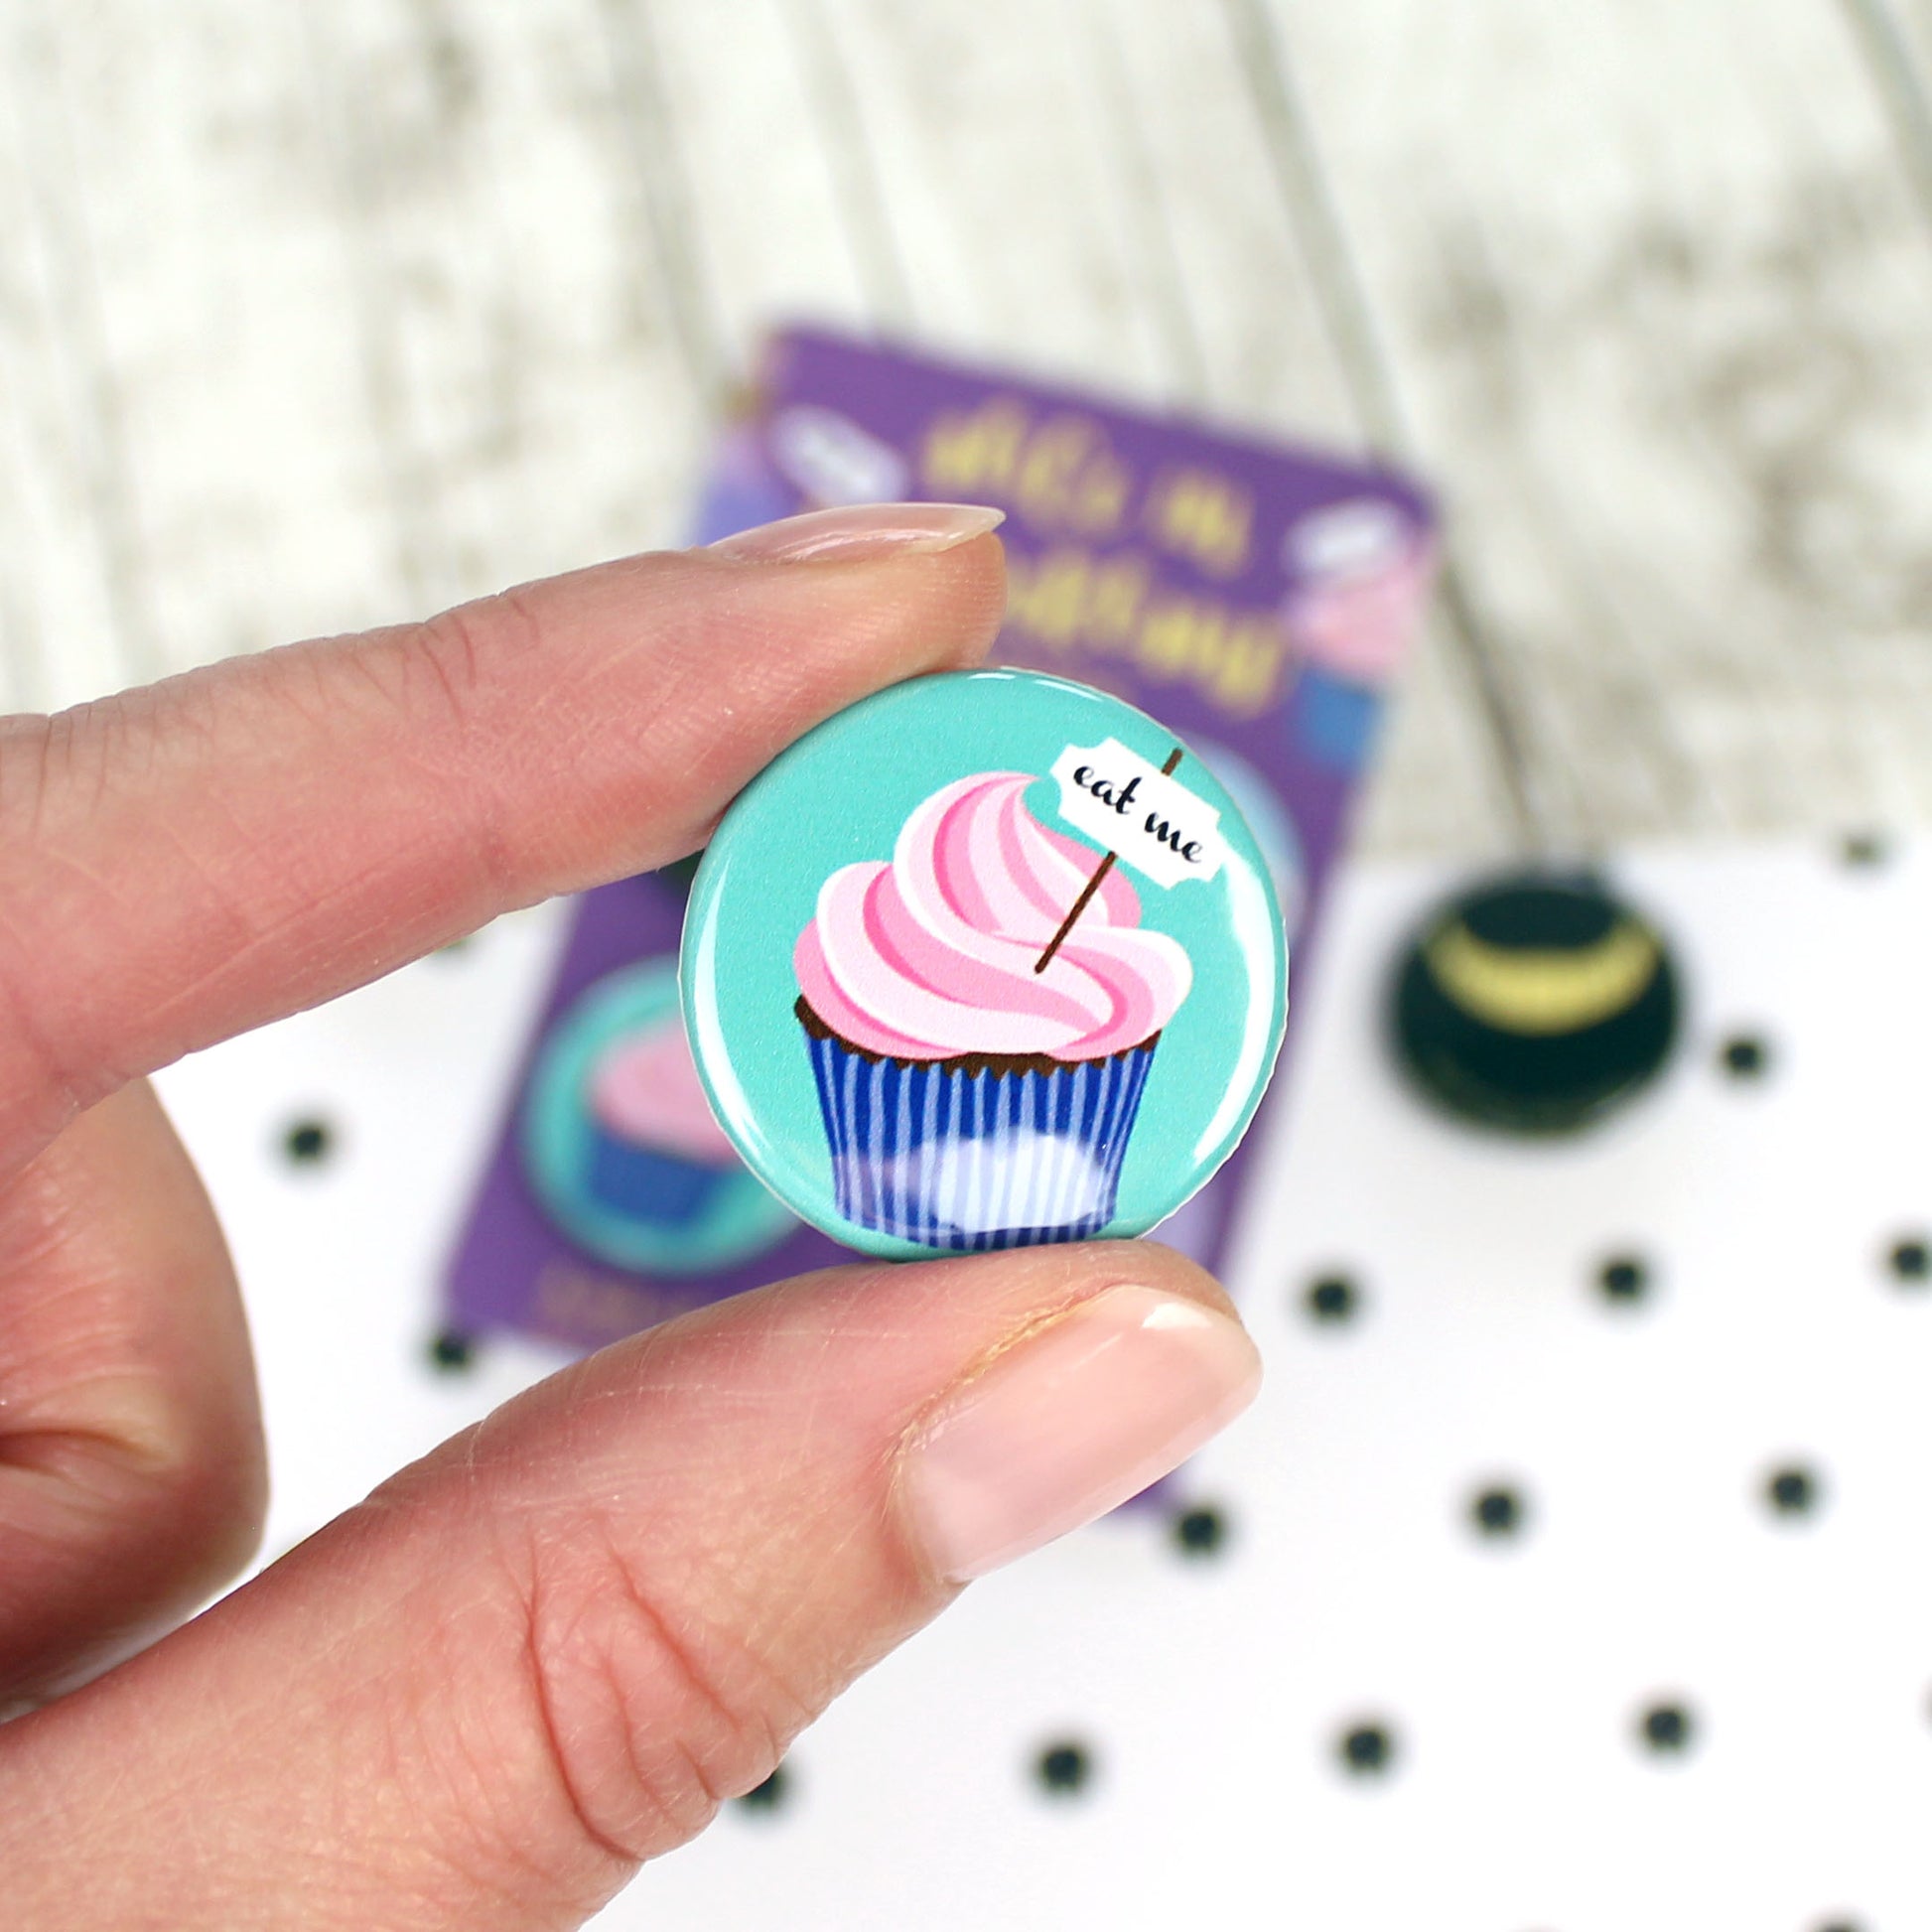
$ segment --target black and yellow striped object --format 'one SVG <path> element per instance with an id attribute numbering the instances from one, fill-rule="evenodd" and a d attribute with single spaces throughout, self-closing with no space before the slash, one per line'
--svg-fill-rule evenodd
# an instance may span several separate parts
<path id="1" fill-rule="evenodd" d="M 1487 881 L 1436 908 L 1403 956 L 1394 983 L 1393 1018 L 1398 1055 L 1426 1095 L 1460 1117 L 1527 1135 L 1571 1132 L 1600 1117 L 1653 1078 L 1669 1057 L 1678 1028 L 1680 993 L 1675 963 L 1657 928 L 1590 875 L 1535 873 Z"/>

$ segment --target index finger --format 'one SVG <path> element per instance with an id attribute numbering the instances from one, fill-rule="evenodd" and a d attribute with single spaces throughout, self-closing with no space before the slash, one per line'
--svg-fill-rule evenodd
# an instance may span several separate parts
<path id="1" fill-rule="evenodd" d="M 0 1173 L 16 1168 L 77 1112 L 124 1082 L 217 1038 L 329 999 L 519 905 L 667 862 L 695 848 L 736 791 L 794 737 L 887 682 L 975 661 L 998 630 L 1004 596 L 996 512 L 907 504 L 798 518 L 712 551 L 641 556 L 511 591 L 419 623 L 235 660 L 56 717 L 0 725 Z"/>

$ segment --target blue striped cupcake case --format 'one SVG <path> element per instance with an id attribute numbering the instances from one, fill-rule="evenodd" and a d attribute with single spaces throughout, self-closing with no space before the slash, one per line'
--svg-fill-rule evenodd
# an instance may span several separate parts
<path id="1" fill-rule="evenodd" d="M 970 1060 L 912 1062 L 861 1052 L 807 1021 L 805 1030 L 830 1156 L 836 1210 L 853 1225 L 942 1251 L 977 1251 L 1077 1240 L 1093 1235 L 1115 1218 L 1119 1176 L 1154 1054 L 1155 1039 L 1106 1057 L 1043 1068 L 1035 1061 L 1004 1068 Z"/>

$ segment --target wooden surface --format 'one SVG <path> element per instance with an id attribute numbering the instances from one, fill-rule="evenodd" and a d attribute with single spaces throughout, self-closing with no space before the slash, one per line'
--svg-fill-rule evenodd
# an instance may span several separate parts
<path id="1" fill-rule="evenodd" d="M 1526 813 L 1554 841 L 1904 823 L 1932 811 L 1932 5 L 1924 0 L 0 0 L 0 705 L 48 708 L 220 654 L 400 616 L 600 555 L 676 540 L 702 443 L 766 322 L 790 316 L 864 325 L 1234 422 L 1404 455 L 1444 489 L 1452 517 L 1450 593 L 1407 687 L 1365 827 L 1371 847 L 1490 855 L 1515 844 Z"/>

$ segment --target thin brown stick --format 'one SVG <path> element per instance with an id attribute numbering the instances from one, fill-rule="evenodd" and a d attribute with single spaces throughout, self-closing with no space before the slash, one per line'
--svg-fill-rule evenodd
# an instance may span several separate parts
<path id="1" fill-rule="evenodd" d="M 1033 969 L 1035 974 L 1042 973 L 1116 862 L 1117 853 L 1109 851 L 1082 891 Z"/>
<path id="2" fill-rule="evenodd" d="M 1118 854 L 1110 849 L 1083 889 L 1033 969 L 1035 975 L 1042 973 L 1053 958 L 1073 926 L 1092 899 L 1108 873 L 1117 862 Z M 1183 752 L 1176 746 L 1172 751 L 1163 768 L 1163 776 L 1172 775 L 1181 760 Z"/>

